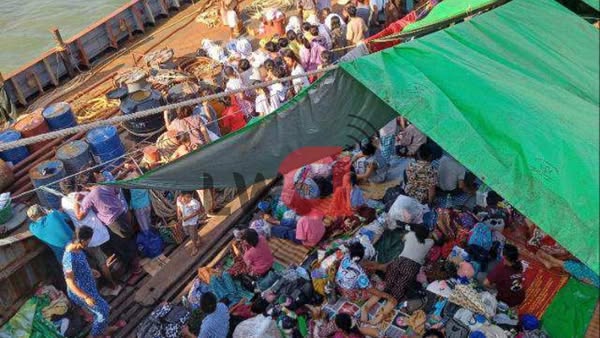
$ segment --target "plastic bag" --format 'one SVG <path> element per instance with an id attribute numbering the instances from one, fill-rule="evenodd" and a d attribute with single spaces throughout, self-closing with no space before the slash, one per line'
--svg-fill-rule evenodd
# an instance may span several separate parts
<path id="1" fill-rule="evenodd" d="M 143 253 L 143 255 L 149 258 L 153 258 L 161 254 L 163 249 L 163 242 L 159 234 L 152 230 L 148 231 L 137 234 L 136 243 L 139 251 Z"/>

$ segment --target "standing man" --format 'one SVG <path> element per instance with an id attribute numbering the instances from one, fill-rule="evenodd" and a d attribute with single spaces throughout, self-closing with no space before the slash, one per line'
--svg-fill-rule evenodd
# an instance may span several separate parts
<path id="1" fill-rule="evenodd" d="M 68 216 L 61 212 L 54 210 L 46 212 L 40 205 L 36 204 L 30 207 L 27 211 L 27 215 L 31 221 L 29 229 L 34 236 L 49 246 L 55 255 L 58 261 L 62 262 L 64 251 L 66 246 L 71 240 L 73 236 L 73 232 L 67 223 Z"/>
<path id="2" fill-rule="evenodd" d="M 122 260 L 130 265 L 134 274 L 138 274 L 142 272 L 139 262 L 134 236 L 127 210 L 127 206 L 120 197 L 119 189 L 111 186 L 97 185 L 91 188 L 89 193 L 84 197 L 78 195 L 79 199 L 75 206 L 75 212 L 77 219 L 82 220 L 90 210 L 94 210 L 99 220 L 109 228 L 111 248 Z M 98 172 L 93 174 L 98 184 L 104 181 L 104 176 Z"/>

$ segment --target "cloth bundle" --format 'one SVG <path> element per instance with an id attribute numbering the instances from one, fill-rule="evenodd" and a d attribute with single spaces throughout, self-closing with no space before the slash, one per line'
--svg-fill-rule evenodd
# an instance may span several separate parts
<path id="1" fill-rule="evenodd" d="M 454 303 L 471 311 L 475 313 L 482 314 L 487 314 L 486 307 L 481 297 L 471 286 L 459 284 L 455 288 L 452 292 L 449 298 L 449 301 Z"/>
<path id="2" fill-rule="evenodd" d="M 42 308 L 42 314 L 46 319 L 51 320 L 53 315 L 60 316 L 65 314 L 68 310 L 70 302 L 64 293 L 51 285 L 45 285 L 36 291 L 36 296 L 47 296 L 50 300 L 50 304 Z"/>

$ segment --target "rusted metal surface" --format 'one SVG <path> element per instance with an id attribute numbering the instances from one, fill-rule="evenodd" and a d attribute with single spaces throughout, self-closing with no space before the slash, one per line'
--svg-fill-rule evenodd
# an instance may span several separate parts
<path id="1" fill-rule="evenodd" d="M 133 32 L 138 31 L 145 32 L 145 25 L 156 25 L 156 18 L 169 16 L 169 9 L 179 9 L 182 2 L 192 3 L 191 0 L 182 1 L 172 0 L 132 0 L 104 18 L 89 26 L 73 37 L 63 42 L 63 47 L 45 52 L 38 58 L 28 63 L 6 76 L 7 92 L 12 101 L 26 106 L 31 99 L 43 93 L 48 86 L 57 86 L 62 79 L 70 77 L 68 68 L 60 53 L 68 52 L 74 66 L 84 66 L 89 68 L 95 60 L 109 51 L 118 48 L 120 42 L 126 39 L 131 39 Z"/>

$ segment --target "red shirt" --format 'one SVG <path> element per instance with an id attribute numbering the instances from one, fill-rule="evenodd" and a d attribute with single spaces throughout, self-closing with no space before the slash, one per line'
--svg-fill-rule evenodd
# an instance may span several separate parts
<path id="1" fill-rule="evenodd" d="M 498 292 L 497 299 L 505 303 L 510 307 L 513 307 L 521 304 L 525 297 L 525 291 L 523 285 L 523 274 L 512 267 L 505 265 L 503 262 L 499 264 L 488 274 L 487 279 L 496 286 Z"/>
<path id="2" fill-rule="evenodd" d="M 265 238 L 259 235 L 259 241 L 256 247 L 249 247 L 244 254 L 243 258 L 246 265 L 250 267 L 253 275 L 259 276 L 265 274 L 273 266 L 274 260 L 271 251 Z"/>
<path id="3" fill-rule="evenodd" d="M 223 113 L 223 117 L 221 121 L 221 130 L 223 130 L 225 134 L 229 133 L 234 132 L 246 126 L 246 122 L 244 114 L 239 107 L 234 105 L 234 106 L 227 107 Z"/>

